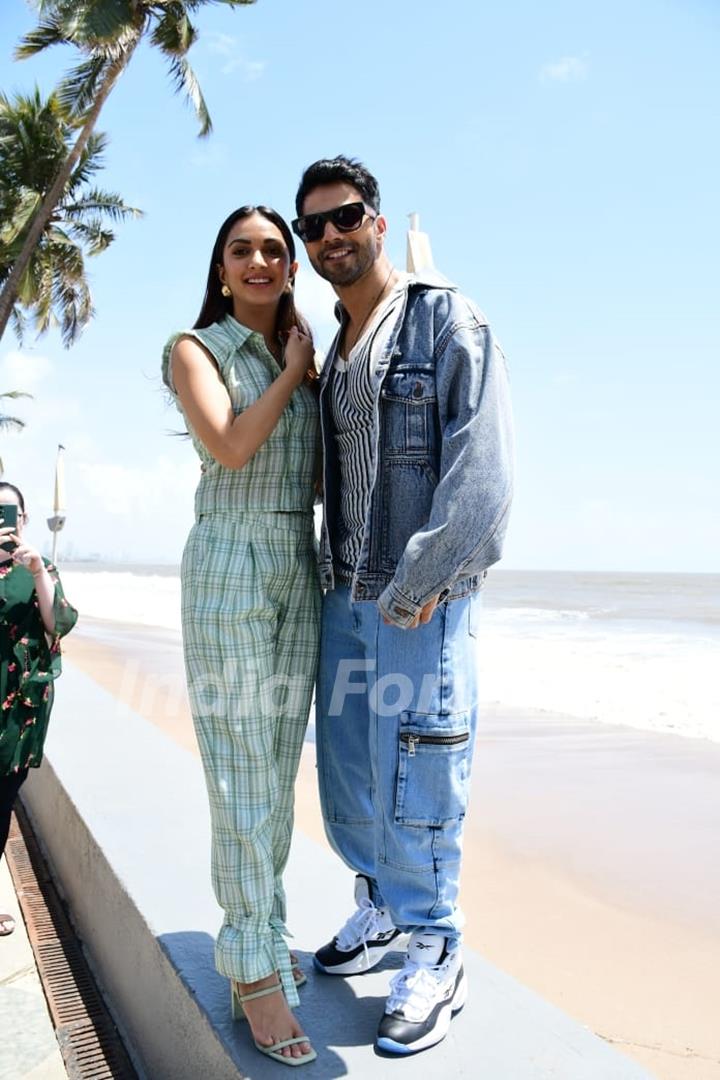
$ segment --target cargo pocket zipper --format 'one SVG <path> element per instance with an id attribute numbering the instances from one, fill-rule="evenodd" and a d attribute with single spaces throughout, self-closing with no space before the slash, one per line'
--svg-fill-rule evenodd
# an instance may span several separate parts
<path id="1" fill-rule="evenodd" d="M 469 733 L 466 732 L 455 735 L 423 735 L 408 733 L 400 733 L 400 740 L 408 745 L 408 756 L 415 756 L 416 752 L 416 746 L 419 744 L 426 744 L 452 746 L 460 744 L 469 740 Z"/>

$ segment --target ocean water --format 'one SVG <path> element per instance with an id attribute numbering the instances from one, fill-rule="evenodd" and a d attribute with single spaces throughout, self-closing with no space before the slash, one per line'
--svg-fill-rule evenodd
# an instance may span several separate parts
<path id="1" fill-rule="evenodd" d="M 720 682 L 716 676 L 720 662 L 720 575 L 546 572 L 515 572 L 498 570 L 490 573 L 485 591 L 485 610 L 479 652 L 484 702 L 500 706 L 536 709 L 586 720 L 720 741 Z"/>
<path id="2" fill-rule="evenodd" d="M 499 713 L 505 708 L 649 730 L 720 741 L 720 575 L 549 572 L 496 570 L 490 572 L 484 592 L 484 615 L 478 649 L 483 706 Z M 82 614 L 111 622 L 180 629 L 180 587 L 177 567 L 116 565 L 97 563 L 68 563 L 61 567 L 66 593 Z"/>

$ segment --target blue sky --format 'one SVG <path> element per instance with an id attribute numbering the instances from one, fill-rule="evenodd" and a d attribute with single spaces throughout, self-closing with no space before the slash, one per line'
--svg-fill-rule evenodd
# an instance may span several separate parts
<path id="1" fill-rule="evenodd" d="M 68 523 L 63 539 L 67 551 L 140 561 L 178 561 L 189 525 L 197 470 L 191 446 L 169 435 L 181 422 L 165 401 L 159 378 L 160 351 L 169 333 L 195 321 L 216 229 L 231 208 L 246 202 L 266 202 L 292 217 L 294 192 L 303 168 L 315 158 L 341 152 L 361 157 L 380 179 L 392 259 L 404 264 L 407 213 L 419 210 L 437 265 L 485 310 L 510 362 L 517 431 L 518 491 L 503 565 L 514 568 L 717 571 L 720 512 L 718 493 L 719 219 L 717 207 L 720 10 L 712 0 L 638 0 L 633 4 L 511 0 L 502 5 L 456 0 L 427 7 L 401 0 L 344 6 L 330 0 L 261 0 L 234 13 L 219 6 L 197 14 L 201 37 L 191 54 L 216 126 L 210 139 L 198 140 L 193 115 L 172 92 L 161 59 L 146 48 L 137 55 L 101 116 L 99 127 L 111 136 L 102 183 L 145 211 L 145 219 L 120 226 L 114 248 L 89 264 L 98 317 L 70 352 L 52 334 L 19 349 L 9 330 L 0 344 L 0 389 L 28 389 L 36 398 L 13 409 L 29 421 L 25 433 L 0 437 L 7 477 L 25 488 L 35 521 L 28 535 L 45 544 L 56 444 L 67 446 Z M 11 60 L 13 44 L 34 19 L 23 0 L 6 0 L 0 13 L 0 89 L 50 88 L 73 58 L 68 49 L 18 64 Z M 298 294 L 322 344 L 332 333 L 332 292 L 313 275 L 302 253 Z"/>

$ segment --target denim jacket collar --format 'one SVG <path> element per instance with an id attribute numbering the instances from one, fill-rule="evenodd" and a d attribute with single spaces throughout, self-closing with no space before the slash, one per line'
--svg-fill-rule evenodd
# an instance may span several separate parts
<path id="1" fill-rule="evenodd" d="M 408 274 L 405 283 L 403 302 L 399 314 L 396 318 L 394 331 L 390 336 L 383 356 L 379 362 L 376 371 L 376 376 L 381 381 L 386 371 L 395 347 L 399 330 L 402 325 L 409 292 L 416 288 L 436 288 L 456 292 L 458 287 L 433 268 L 428 268 L 419 272 Z M 334 315 L 341 325 L 326 358 L 321 374 L 320 384 L 321 392 L 325 388 L 332 365 L 332 360 L 341 331 L 345 326 L 348 320 L 348 314 L 339 299 L 334 306 Z"/>
<path id="2" fill-rule="evenodd" d="M 406 282 L 406 288 L 411 289 L 416 287 L 439 288 L 453 291 L 457 291 L 457 286 L 433 268 L 428 268 L 415 273 L 408 274 Z M 343 328 L 347 320 L 347 313 L 339 298 L 334 307 L 334 315 Z"/>

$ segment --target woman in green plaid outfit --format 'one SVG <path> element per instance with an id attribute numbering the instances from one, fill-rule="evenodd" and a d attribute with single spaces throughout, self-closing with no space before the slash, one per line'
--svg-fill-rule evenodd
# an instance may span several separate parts
<path id="1" fill-rule="evenodd" d="M 222 225 L 213 250 L 203 307 L 193 330 L 171 337 L 163 354 L 163 377 L 183 414 L 202 465 L 195 501 L 195 523 L 186 542 L 181 568 L 183 641 L 189 696 L 209 794 L 212 829 L 212 877 L 216 896 L 226 915 L 216 943 L 216 968 L 232 980 L 234 1015 L 248 1018 L 257 1048 L 282 1062 L 299 1065 L 316 1057 L 289 1007 L 298 1004 L 297 984 L 305 980 L 287 950 L 282 874 L 287 860 L 293 824 L 293 790 L 307 722 L 317 662 L 320 595 L 314 547 L 313 507 L 319 438 L 313 345 L 308 330 L 293 303 L 293 280 L 297 268 L 293 238 L 284 220 L 270 208 L 247 206 L 232 213 Z"/>

